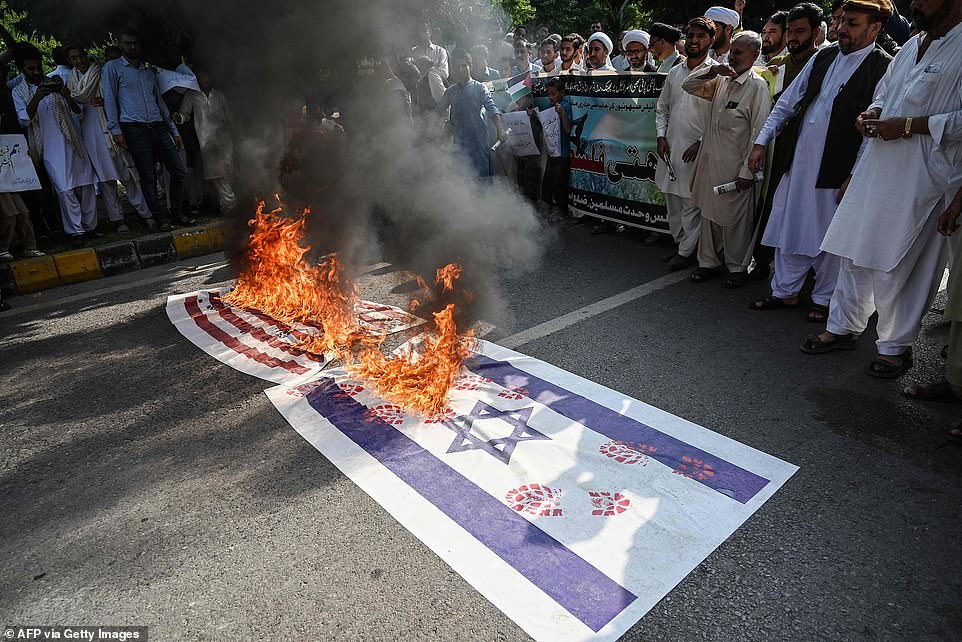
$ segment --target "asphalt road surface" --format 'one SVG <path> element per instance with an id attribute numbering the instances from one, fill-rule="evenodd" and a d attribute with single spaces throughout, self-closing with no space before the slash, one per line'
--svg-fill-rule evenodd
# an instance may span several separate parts
<path id="1" fill-rule="evenodd" d="M 183 339 L 165 317 L 166 295 L 224 283 L 231 277 L 220 255 L 14 299 L 15 310 L 0 315 L 0 560 L 0 614 L 4 624 L 85 624 L 148 625 L 153 640 L 329 639 L 334 640 L 525 640 L 527 636 L 344 476 L 288 425 L 262 392 L 270 385 L 220 364 Z M 926 318 L 914 369 L 900 381 L 879 381 L 866 375 L 874 344 L 865 340 L 857 351 L 806 356 L 797 347 L 813 327 L 799 310 L 752 313 L 746 303 L 768 293 L 762 282 L 734 292 L 667 273 L 660 248 L 642 248 L 640 232 L 591 237 L 582 226 L 564 232 L 538 273 L 506 283 L 510 324 L 486 329 L 488 337 L 798 465 L 802 468 L 769 502 L 624 636 L 630 640 L 962 640 L 962 448 L 945 442 L 946 429 L 962 419 L 958 407 L 912 403 L 897 394 L 904 384 L 941 379 L 948 326 L 934 313 Z M 361 279 L 365 298 L 398 304 L 407 276 L 381 264 Z"/>

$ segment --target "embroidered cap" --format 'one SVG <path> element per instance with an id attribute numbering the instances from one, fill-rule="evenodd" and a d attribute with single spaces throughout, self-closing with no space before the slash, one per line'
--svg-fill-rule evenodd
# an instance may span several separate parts
<path id="1" fill-rule="evenodd" d="M 877 14 L 886 17 L 891 17 L 894 13 L 892 4 L 890 0 L 848 0 L 843 4 L 843 9 L 860 12 Z"/>

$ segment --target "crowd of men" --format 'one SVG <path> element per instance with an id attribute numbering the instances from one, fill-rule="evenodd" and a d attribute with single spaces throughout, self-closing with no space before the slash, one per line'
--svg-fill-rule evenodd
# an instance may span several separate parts
<path id="1" fill-rule="evenodd" d="M 734 8 L 713 5 L 681 26 L 658 22 L 621 31 L 613 41 L 600 21 L 590 25 L 588 35 L 553 33 L 549 25 L 498 32 L 485 43 L 446 47 L 436 43 L 430 25 L 423 24 L 410 48 L 391 56 L 384 104 L 414 123 L 418 114 L 445 123 L 468 169 L 482 181 L 500 172 L 515 180 L 519 191 L 550 221 L 563 221 L 573 214 L 568 198 L 573 110 L 565 92 L 567 79 L 576 74 L 664 73 L 655 122 L 659 164 L 654 179 L 666 201 L 669 235 L 652 233 L 644 245 L 672 244 L 667 269 L 688 271 L 695 284 L 721 278 L 725 288 L 741 288 L 753 277 L 770 280 L 772 294 L 749 303 L 759 313 L 800 307 L 806 282 L 814 276 L 806 320 L 826 327 L 803 341 L 801 350 L 811 355 L 856 348 L 872 316 L 877 313 L 877 354 L 866 370 L 871 377 L 896 378 L 914 365 L 912 348 L 947 267 L 956 276 L 962 252 L 954 252 L 962 197 L 962 0 L 911 0 L 911 21 L 900 15 L 890 0 L 835 0 L 828 15 L 810 1 L 771 15 L 755 32 L 743 23 L 744 0 L 737 0 Z M 96 193 L 120 233 L 127 230 L 119 193 L 120 185 L 145 228 L 167 230 L 172 225 L 189 225 L 205 180 L 225 212 L 234 206 L 229 106 L 206 72 L 195 68 L 197 89 L 161 91 L 157 69 L 144 62 L 137 33 L 126 29 L 100 66 L 80 44 L 66 44 L 55 53 L 56 70 L 45 70 L 39 50 L 2 33 L 7 46 L 0 63 L 17 63 L 0 101 L 3 133 L 22 133 L 46 189 L 38 192 L 0 194 L 0 260 L 11 260 L 14 235 L 21 256 L 38 256 L 35 228 L 48 235 L 59 224 L 75 245 L 98 235 Z M 509 157 L 496 149 L 508 136 L 486 81 L 524 78 L 530 72 L 546 79 L 548 97 L 560 123 L 560 154 L 546 155 L 539 115 L 529 94 L 513 106 L 527 111 L 541 153 Z M 962 403 L 962 279 L 950 279 L 945 317 L 952 321 L 945 381 L 904 391 L 915 399 Z M 598 219 L 590 228 L 596 235 L 624 230 L 623 225 Z M 158 200 L 158 166 L 165 180 L 166 207 Z"/>
<path id="2" fill-rule="evenodd" d="M 13 244 L 21 257 L 42 256 L 36 240 L 66 235 L 75 248 L 104 235 L 98 224 L 98 193 L 111 229 L 122 234 L 129 232 L 121 196 L 121 188 L 144 229 L 167 231 L 174 225 L 194 225 L 208 185 L 222 214 L 231 211 L 235 200 L 232 185 L 233 148 L 229 105 L 224 94 L 212 86 L 211 75 L 202 69 L 181 69 L 180 81 L 162 92 L 159 74 L 164 71 L 144 61 L 138 36 L 133 29 L 121 31 L 117 44 L 106 47 L 103 64 L 91 60 L 86 47 L 72 42 L 53 51 L 56 69 L 45 69 L 42 53 L 30 42 L 16 41 L 8 32 L 0 31 L 7 49 L 0 56 L 4 69 L 13 62 L 17 68 L 0 90 L 0 128 L 3 134 L 23 134 L 43 189 L 0 194 L 0 262 L 14 261 Z M 164 186 L 162 193 L 156 184 L 162 177 Z"/>
<path id="3" fill-rule="evenodd" d="M 836 0 L 829 15 L 810 1 L 771 15 L 756 33 L 742 23 L 742 0 L 732 9 L 715 5 L 681 27 L 660 23 L 622 31 L 614 42 L 601 23 L 592 23 L 589 36 L 552 34 L 549 25 L 539 25 L 533 44 L 524 26 L 486 46 L 445 50 L 432 42 L 429 27 L 414 51 L 416 71 L 404 74 L 405 57 L 395 57 L 393 90 L 407 95 L 407 104 L 449 120 L 456 140 L 479 178 L 493 174 L 491 141 L 506 139 L 500 113 L 483 81 L 533 72 L 548 77 L 548 95 L 562 122 L 562 158 L 514 158 L 518 190 L 552 220 L 566 217 L 571 107 L 564 94 L 568 75 L 625 72 L 667 73 L 657 107 L 657 185 L 665 196 L 673 252 L 665 258 L 670 270 L 691 269 L 690 280 L 699 284 L 722 276 L 724 288 L 741 288 L 753 277 L 771 280 L 771 295 L 749 303 L 758 312 L 800 307 L 807 278 L 815 276 L 805 320 L 825 325 L 825 331 L 807 336 L 800 348 L 809 355 L 856 348 L 872 316 L 877 313 L 877 356 L 868 364 L 867 375 L 896 379 L 914 364 L 912 349 L 948 266 L 953 276 L 962 270 L 955 248 L 962 193 L 962 0 L 912 0 L 911 21 L 901 16 L 890 0 Z M 908 386 L 903 393 L 912 398 L 962 404 L 962 279 L 950 279 L 945 317 L 952 322 L 946 379 L 930 386 Z M 621 232 L 625 226 L 598 220 L 592 233 Z M 652 233 L 643 244 L 662 245 L 666 235 Z M 532 114 L 532 130 L 539 129 L 529 103 L 517 103 Z M 954 429 L 949 438 L 962 444 L 962 430 Z"/>

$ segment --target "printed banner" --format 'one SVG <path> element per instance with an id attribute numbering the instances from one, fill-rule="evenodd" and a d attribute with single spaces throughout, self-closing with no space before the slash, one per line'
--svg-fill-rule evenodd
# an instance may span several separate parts
<path id="1" fill-rule="evenodd" d="M 793 475 L 797 467 L 629 397 L 522 354 L 480 340 L 455 383 L 444 415 L 425 420 L 381 399 L 342 370 L 330 370 L 296 387 L 279 386 L 266 391 L 270 400 L 299 433 L 496 606 L 538 641 L 614 640 L 623 634 L 767 501 Z"/>
<path id="2" fill-rule="evenodd" d="M 32 161 L 28 155 L 26 137 L 21 134 L 0 135 L 0 193 L 7 192 L 17 192 L 41 189 L 41 185 Z"/>
<path id="3" fill-rule="evenodd" d="M 570 201 L 571 208 L 583 214 L 657 231 L 668 231 L 666 199 L 654 182 L 658 163 L 655 118 L 656 106 L 666 75 L 655 73 L 611 73 L 595 75 L 565 75 L 566 95 L 572 106 Z M 532 79 L 536 105 L 542 109 L 549 107 L 545 85 L 551 77 L 534 75 Z"/>
<path id="4" fill-rule="evenodd" d="M 298 324 L 289 325 L 259 311 L 234 307 L 222 300 L 229 287 L 169 296 L 167 304 L 168 317 L 181 333 L 195 345 L 219 361 L 249 375 L 280 384 L 293 385 L 316 376 L 331 359 L 325 355 L 312 353 L 296 347 L 301 340 L 319 335 L 321 327 Z M 361 300 L 355 308 L 360 325 L 374 333 L 395 333 L 418 326 L 426 321 L 398 308 Z"/>

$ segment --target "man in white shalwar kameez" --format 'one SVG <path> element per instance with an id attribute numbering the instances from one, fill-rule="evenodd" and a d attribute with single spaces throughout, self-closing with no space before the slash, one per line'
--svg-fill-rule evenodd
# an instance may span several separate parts
<path id="1" fill-rule="evenodd" d="M 772 296 L 754 302 L 751 309 L 766 310 L 798 306 L 800 293 L 810 270 L 815 270 L 815 285 L 811 296 L 813 304 L 808 320 L 824 323 L 836 284 L 839 261 L 837 256 L 821 251 L 820 247 L 864 142 L 854 128 L 854 119 L 872 103 L 876 87 L 891 59 L 874 42 L 892 11 L 888 0 L 851 0 L 839 25 L 838 46 L 821 52 L 811 59 L 779 99 L 756 142 L 748 163 L 753 171 L 761 171 L 765 164 L 766 147 L 779 134 L 795 135 L 794 127 L 787 131 L 785 127 L 797 117 L 800 124 L 796 140 L 787 140 L 784 144 L 795 146 L 792 164 L 780 181 L 774 197 L 771 215 L 763 236 L 763 244 L 775 248 L 775 271 L 772 281 Z M 876 4 L 885 4 L 883 13 L 875 13 Z"/>
<path id="2" fill-rule="evenodd" d="M 822 243 L 821 249 L 842 257 L 836 290 L 832 300 L 825 334 L 809 337 L 802 346 L 804 352 L 817 353 L 840 348 L 854 348 L 871 315 L 877 310 L 878 356 L 870 365 L 870 375 L 894 379 L 912 365 L 912 349 L 922 320 L 941 281 L 946 245 L 937 231 L 937 221 L 959 186 L 958 169 L 962 163 L 962 0 L 917 0 L 913 4 L 913 19 L 922 32 L 908 41 L 889 66 L 874 104 L 858 119 L 857 126 L 870 139 L 855 170 L 853 178 Z"/>
<path id="3" fill-rule="evenodd" d="M 26 130 L 29 154 L 35 163 L 42 161 L 58 197 L 65 231 L 77 246 L 82 245 L 85 232 L 94 232 L 97 224 L 96 197 L 94 187 L 97 180 L 72 116 L 80 112 L 80 107 L 74 102 L 65 86 L 59 94 L 44 83 L 40 51 L 23 46 L 17 64 L 26 81 L 13 88 L 13 99 L 20 125 Z"/>
<path id="4" fill-rule="evenodd" d="M 129 155 L 115 144 L 107 127 L 101 90 L 101 66 L 91 63 L 85 50 L 81 46 L 67 45 L 67 55 L 73 67 L 67 85 L 73 97 L 82 107 L 81 133 L 85 148 L 99 180 L 101 193 L 109 222 L 118 223 L 117 231 L 128 232 L 124 219 L 124 214 L 117 187 L 118 180 L 124 185 L 128 200 L 143 220 L 152 220 L 152 216 L 141 191 L 138 178 Z"/>
<path id="5" fill-rule="evenodd" d="M 694 264 L 700 230 L 700 210 L 692 204 L 691 179 L 706 122 L 711 112 L 711 103 L 685 92 L 681 84 L 692 74 L 699 73 L 716 64 L 708 55 L 715 33 L 715 24 L 706 18 L 696 18 L 688 24 L 685 45 L 687 59 L 669 71 L 657 103 L 656 114 L 656 127 L 659 162 L 655 178 L 656 185 L 666 196 L 669 229 L 678 248 L 676 254 L 669 259 L 670 270 L 681 270 Z"/>
<path id="6" fill-rule="evenodd" d="M 222 215 L 226 215 L 233 209 L 235 197 L 231 184 L 233 168 L 233 145 L 229 104 L 225 95 L 218 90 L 212 87 L 209 74 L 199 70 L 196 74 L 201 91 L 189 90 L 185 95 L 178 112 L 174 115 L 175 123 L 187 122 L 193 119 L 195 129 L 200 145 L 205 179 L 210 181 L 217 193 Z"/>

